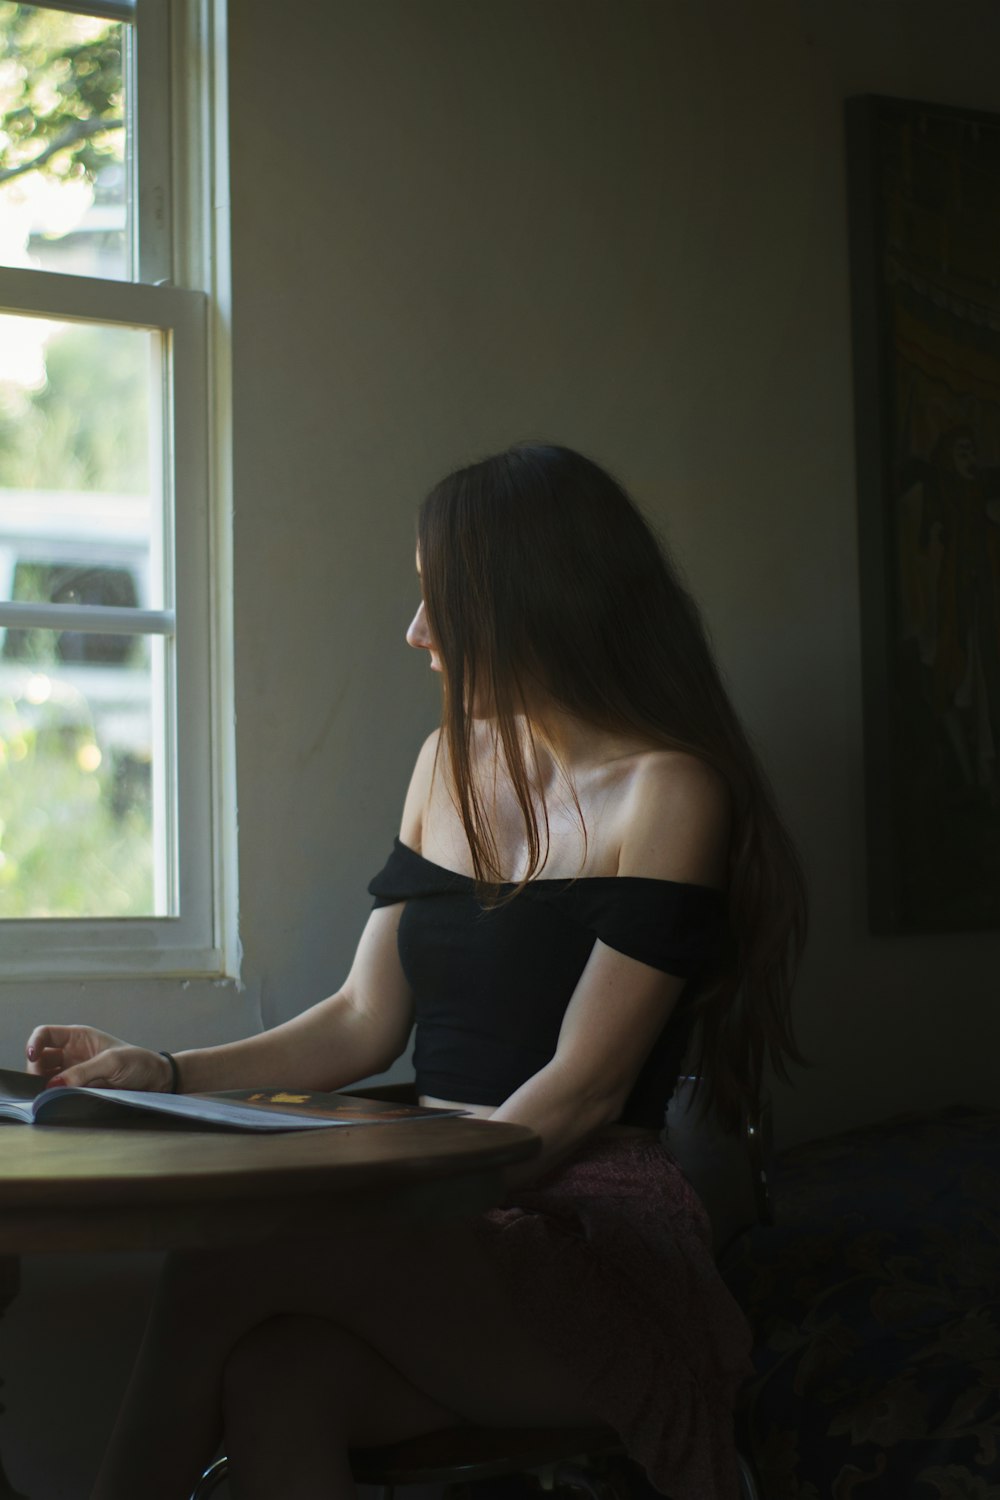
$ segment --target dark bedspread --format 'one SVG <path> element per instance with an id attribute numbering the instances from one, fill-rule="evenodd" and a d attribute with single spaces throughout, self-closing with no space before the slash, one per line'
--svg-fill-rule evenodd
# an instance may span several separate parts
<path id="1" fill-rule="evenodd" d="M 755 1330 L 755 1375 L 745 1388 L 743 1441 L 756 1462 L 768 1500 L 1000 1500 L 1000 1113 L 957 1106 L 933 1113 L 904 1116 L 790 1149 L 778 1158 L 773 1176 L 777 1227 L 755 1230 L 739 1243 L 726 1266 L 727 1280 Z"/>

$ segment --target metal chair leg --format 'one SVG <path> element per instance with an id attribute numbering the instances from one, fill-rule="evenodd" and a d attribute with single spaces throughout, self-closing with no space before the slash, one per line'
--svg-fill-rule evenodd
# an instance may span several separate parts
<path id="1" fill-rule="evenodd" d="M 576 1463 L 563 1463 L 555 1467 L 552 1477 L 553 1489 L 569 1489 L 592 1500 L 623 1500 L 625 1492 L 608 1475 L 599 1473 L 595 1470 Z"/>
<path id="2" fill-rule="evenodd" d="M 191 1500 L 207 1500 L 224 1481 L 228 1476 L 228 1459 L 224 1456 L 214 1462 L 203 1474 L 192 1492 Z"/>
<path id="3" fill-rule="evenodd" d="M 760 1491 L 752 1468 L 749 1462 L 742 1453 L 738 1451 L 737 1456 L 740 1480 L 740 1500 L 761 1500 Z"/>
<path id="4" fill-rule="evenodd" d="M 618 1494 L 616 1487 L 576 1466 L 566 1464 L 556 1470 L 555 1481 L 571 1487 L 597 1500 L 610 1500 Z M 191 1500 L 207 1500 L 228 1477 L 228 1460 L 223 1456 L 210 1466 L 201 1477 L 191 1495 Z M 740 1483 L 740 1500 L 763 1500 L 751 1465 L 742 1453 L 737 1452 Z M 379 1500 L 393 1500 L 394 1485 L 380 1486 Z"/>
<path id="5" fill-rule="evenodd" d="M 228 1477 L 228 1459 L 224 1456 L 215 1461 L 202 1475 L 191 1495 L 191 1500 L 207 1500 Z M 395 1486 L 389 1484 L 379 1487 L 379 1500 L 393 1500 Z"/>

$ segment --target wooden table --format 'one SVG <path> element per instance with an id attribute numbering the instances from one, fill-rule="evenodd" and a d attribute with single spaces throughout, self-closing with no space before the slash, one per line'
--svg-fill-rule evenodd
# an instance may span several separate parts
<path id="1" fill-rule="evenodd" d="M 466 1215 L 491 1207 L 503 1194 L 503 1168 L 538 1154 L 540 1141 L 525 1127 L 469 1118 L 445 1118 L 320 1129 L 275 1135 L 179 1129 L 157 1125 L 137 1129 L 0 1124 L 0 1316 L 17 1293 L 19 1253 L 59 1251 L 153 1251 L 258 1242 L 280 1236 L 292 1224 L 296 1237 L 406 1219 Z M 17 1499 L 0 1462 L 0 1500 Z"/>
<path id="2" fill-rule="evenodd" d="M 503 1168 L 537 1154 L 540 1142 L 525 1127 L 458 1117 L 327 1128 L 270 1135 L 153 1127 L 144 1128 L 0 1125 L 0 1252 L 159 1250 L 253 1241 L 279 1236 L 287 1223 L 294 1223 L 296 1235 L 401 1218 L 471 1214 L 497 1203 L 502 1194 Z"/>

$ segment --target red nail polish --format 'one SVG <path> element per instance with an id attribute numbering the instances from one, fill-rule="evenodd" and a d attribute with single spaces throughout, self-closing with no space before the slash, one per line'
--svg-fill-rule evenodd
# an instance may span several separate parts
<path id="1" fill-rule="evenodd" d="M 56 1075 L 48 1080 L 47 1085 L 48 1088 L 67 1086 L 66 1081 L 63 1077 Z"/>

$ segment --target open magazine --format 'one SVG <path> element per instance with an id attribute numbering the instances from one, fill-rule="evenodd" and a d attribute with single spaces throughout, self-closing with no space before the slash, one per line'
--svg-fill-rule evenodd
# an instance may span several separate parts
<path id="1" fill-rule="evenodd" d="M 27 1073 L 0 1069 L 0 1121 L 47 1125 L 94 1124 L 135 1125 L 142 1118 L 227 1129 L 268 1132 L 382 1124 L 459 1115 L 464 1111 L 406 1105 L 333 1093 L 265 1088 L 205 1094 L 175 1094 L 68 1086 L 46 1089 L 42 1079 Z"/>

